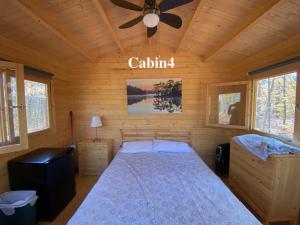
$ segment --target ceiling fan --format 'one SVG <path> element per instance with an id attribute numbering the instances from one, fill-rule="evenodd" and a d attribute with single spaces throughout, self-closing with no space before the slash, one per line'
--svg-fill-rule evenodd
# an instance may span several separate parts
<path id="1" fill-rule="evenodd" d="M 111 0 L 111 2 L 120 7 L 131 10 L 136 11 L 142 12 L 142 15 L 139 16 L 118 27 L 121 29 L 129 28 L 133 26 L 142 21 L 147 28 L 147 37 L 149 38 L 153 36 L 157 31 L 157 26 L 160 21 L 174 28 L 179 29 L 182 25 L 182 19 L 177 15 L 170 13 L 164 13 L 169 10 L 183 5 L 191 2 L 194 0 L 164 0 L 159 4 L 156 3 L 156 0 L 145 0 L 145 3 L 143 7 L 137 5 L 132 3 L 125 0 Z"/>

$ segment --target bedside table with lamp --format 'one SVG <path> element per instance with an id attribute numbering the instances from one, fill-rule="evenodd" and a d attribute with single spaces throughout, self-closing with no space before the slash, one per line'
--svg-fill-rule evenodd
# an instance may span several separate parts
<path id="1" fill-rule="evenodd" d="M 103 139 L 98 138 L 98 128 L 102 126 L 101 116 L 92 116 L 90 127 L 95 128 L 96 134 L 94 139 L 85 140 L 78 143 L 79 166 L 79 175 L 100 175 L 106 168 L 109 164 L 113 157 L 112 152 L 112 139 Z"/>

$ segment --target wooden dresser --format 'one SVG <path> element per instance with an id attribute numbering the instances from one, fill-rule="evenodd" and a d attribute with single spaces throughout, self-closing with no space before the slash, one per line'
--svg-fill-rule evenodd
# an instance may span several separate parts
<path id="1" fill-rule="evenodd" d="M 92 140 L 86 140 L 78 143 L 78 156 L 79 174 L 82 175 L 100 175 L 106 168 L 112 159 L 112 139 L 101 139 L 101 140 L 97 142 L 93 142 Z"/>
<path id="2" fill-rule="evenodd" d="M 300 155 L 274 155 L 269 157 L 267 161 L 263 161 L 243 148 L 240 144 L 232 140 L 230 150 L 230 161 L 229 184 L 234 192 L 246 202 L 263 220 L 265 225 L 276 221 L 289 221 L 292 225 L 297 225 L 297 219 L 300 206 Z"/>

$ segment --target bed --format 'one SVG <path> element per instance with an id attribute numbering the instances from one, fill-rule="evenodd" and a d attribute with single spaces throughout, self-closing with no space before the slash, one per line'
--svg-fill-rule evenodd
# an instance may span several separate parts
<path id="1" fill-rule="evenodd" d="M 256 225 L 261 224 L 231 192 L 216 175 L 212 172 L 195 152 L 151 152 L 131 154 L 119 152 L 115 157 L 71 219 L 69 220 L 68 225 L 195 225 L 242 225 L 246 224 L 251 225 Z M 132 130 L 126 131 L 122 130 L 122 140 L 125 141 L 141 139 L 149 139 L 153 138 L 177 140 L 186 142 L 190 142 L 190 133 L 182 131 L 152 131 Z"/>

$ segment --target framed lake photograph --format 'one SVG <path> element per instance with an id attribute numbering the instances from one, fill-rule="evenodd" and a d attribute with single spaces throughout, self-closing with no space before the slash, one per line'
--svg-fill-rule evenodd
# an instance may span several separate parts
<path id="1" fill-rule="evenodd" d="M 182 113 L 182 80 L 178 78 L 170 78 L 168 79 L 133 79 L 127 80 L 127 90 L 128 114 L 141 114 L 174 113 Z"/>

